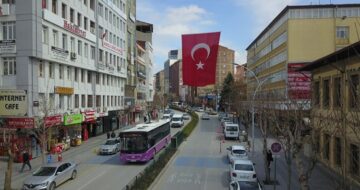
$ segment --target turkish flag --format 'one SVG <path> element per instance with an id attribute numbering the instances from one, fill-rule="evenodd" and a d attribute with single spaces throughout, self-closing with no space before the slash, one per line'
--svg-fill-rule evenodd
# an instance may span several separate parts
<path id="1" fill-rule="evenodd" d="M 183 77 L 183 84 L 191 86 L 205 86 L 211 84 L 215 84 L 216 64 L 217 60 L 220 32 L 215 32 L 213 33 L 191 34 L 182 35 L 182 59 L 183 63 L 182 67 Z"/>

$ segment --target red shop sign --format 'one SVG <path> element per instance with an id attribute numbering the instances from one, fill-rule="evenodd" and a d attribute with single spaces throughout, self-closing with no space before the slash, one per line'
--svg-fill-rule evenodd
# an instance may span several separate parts
<path id="1" fill-rule="evenodd" d="M 60 115 L 53 115 L 55 116 L 51 116 L 45 117 L 45 122 L 44 120 L 45 126 L 46 127 L 50 127 L 58 125 L 61 125 L 62 123 L 62 116 Z"/>
<path id="2" fill-rule="evenodd" d="M 88 110 L 84 112 L 82 112 L 84 115 L 84 122 L 92 122 L 96 120 L 95 111 L 93 110 Z"/>
<path id="3" fill-rule="evenodd" d="M 34 128 L 34 118 L 6 118 L 6 123 L 5 128 Z"/>

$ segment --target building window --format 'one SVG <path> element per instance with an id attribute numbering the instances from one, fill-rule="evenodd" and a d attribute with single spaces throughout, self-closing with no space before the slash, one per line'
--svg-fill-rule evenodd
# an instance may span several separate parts
<path id="1" fill-rule="evenodd" d="M 102 80 L 104 86 L 106 81 L 106 76 L 107 75 L 103 74 L 103 79 Z"/>
<path id="2" fill-rule="evenodd" d="M 349 27 L 345 26 L 337 26 L 336 29 L 336 38 L 341 39 L 348 39 L 349 37 Z"/>
<path id="3" fill-rule="evenodd" d="M 322 95 L 323 99 L 323 108 L 327 108 L 329 107 L 330 95 L 330 86 L 329 86 L 330 84 L 329 79 L 325 79 L 327 80 L 323 80 L 323 97 Z"/>
<path id="4" fill-rule="evenodd" d="M 54 67 L 53 63 L 49 63 L 49 76 L 50 78 L 54 78 Z"/>
<path id="5" fill-rule="evenodd" d="M 91 108 L 89 107 L 93 107 L 93 99 L 92 95 L 88 95 L 88 98 L 87 107 Z"/>
<path id="6" fill-rule="evenodd" d="M 52 12 L 55 14 L 57 14 L 57 0 L 52 0 Z"/>
<path id="7" fill-rule="evenodd" d="M 16 59 L 14 58 L 3 58 L 3 71 L 4 75 L 16 75 Z"/>
<path id="8" fill-rule="evenodd" d="M 70 80 L 71 80 L 71 70 L 70 66 L 67 66 L 67 79 Z"/>
<path id="9" fill-rule="evenodd" d="M 350 170 L 351 174 L 358 175 L 359 175 L 359 147 L 357 145 L 351 144 L 350 147 Z"/>
<path id="10" fill-rule="evenodd" d="M 67 50 L 67 45 L 68 47 L 67 42 L 67 35 L 66 34 L 62 34 L 62 49 Z"/>
<path id="11" fill-rule="evenodd" d="M 350 92 L 349 91 L 350 103 L 350 108 L 357 108 L 359 101 L 359 75 L 357 74 L 350 76 L 350 84 L 349 88 Z"/>
<path id="12" fill-rule="evenodd" d="M 81 82 L 83 82 L 84 84 L 85 78 L 85 70 L 83 69 L 81 69 Z"/>
<path id="13" fill-rule="evenodd" d="M 314 87 L 312 88 L 314 88 L 313 93 L 314 91 L 313 97 L 314 95 L 313 100 L 314 100 L 313 102 L 315 106 L 318 106 L 320 102 L 320 83 L 321 82 L 317 81 L 314 83 Z"/>
<path id="14" fill-rule="evenodd" d="M 103 62 L 103 50 L 99 49 L 99 62 Z"/>
<path id="15" fill-rule="evenodd" d="M 64 107 L 64 95 L 59 95 L 59 109 L 63 109 Z"/>
<path id="16" fill-rule="evenodd" d="M 66 4 L 62 3 L 62 14 L 61 12 L 62 16 L 63 19 L 67 19 L 67 8 Z"/>
<path id="17" fill-rule="evenodd" d="M 98 12 L 99 16 L 101 16 L 102 18 L 103 14 L 103 6 L 100 2 L 98 5 Z"/>
<path id="18" fill-rule="evenodd" d="M 101 107 L 101 96 L 100 95 L 96 95 L 96 107 Z"/>
<path id="19" fill-rule="evenodd" d="M 77 94 L 75 94 L 75 108 L 79 108 L 79 95 Z"/>
<path id="20" fill-rule="evenodd" d="M 88 45 L 86 42 L 84 45 L 84 55 L 87 59 L 88 57 Z"/>
<path id="21" fill-rule="evenodd" d="M 103 96 L 103 107 L 107 106 L 105 104 L 105 97 L 107 96 Z"/>
<path id="22" fill-rule="evenodd" d="M 86 100 L 85 95 L 81 95 L 81 104 L 82 108 L 85 108 L 86 106 Z"/>
<path id="23" fill-rule="evenodd" d="M 86 30 L 88 30 L 88 18 L 86 17 L 84 17 L 84 23 L 83 23 L 85 31 Z"/>
<path id="24" fill-rule="evenodd" d="M 91 8 L 94 12 L 95 8 L 95 0 L 90 0 L 90 10 Z"/>
<path id="25" fill-rule="evenodd" d="M 63 75 L 63 69 L 62 65 L 59 65 L 59 79 L 63 79 L 64 78 Z"/>
<path id="26" fill-rule="evenodd" d="M 82 55 L 82 43 L 79 39 L 78 41 L 78 54 L 81 55 Z"/>
<path id="27" fill-rule="evenodd" d="M 107 96 L 107 105 L 109 108 L 110 104 L 110 96 Z"/>
<path id="28" fill-rule="evenodd" d="M 79 27 L 83 26 L 81 24 L 81 19 L 82 21 L 81 16 L 81 15 L 79 12 L 77 15 L 77 23 Z"/>
<path id="29" fill-rule="evenodd" d="M 324 159 L 329 160 L 330 148 L 330 135 L 326 134 L 324 134 L 324 139 L 323 144 L 324 148 L 323 157 Z"/>
<path id="30" fill-rule="evenodd" d="M 96 84 L 100 84 L 100 78 L 99 73 L 96 73 Z"/>
<path id="31" fill-rule="evenodd" d="M 67 109 L 71 109 L 72 107 L 72 97 L 73 96 L 69 95 L 67 97 Z"/>
<path id="32" fill-rule="evenodd" d="M 51 105 L 49 105 L 51 109 L 54 109 L 55 107 L 55 97 L 54 93 L 50 93 L 49 96 L 49 104 Z"/>
<path id="33" fill-rule="evenodd" d="M 334 155 L 334 159 L 335 163 L 337 166 L 341 166 L 342 162 L 341 156 L 342 152 L 341 139 L 339 137 L 335 137 L 334 148 L 335 148 Z"/>
<path id="34" fill-rule="evenodd" d="M 49 39 L 48 28 L 49 27 L 43 26 L 43 32 L 42 41 L 44 44 L 48 44 Z"/>
<path id="35" fill-rule="evenodd" d="M 334 77 L 333 92 L 333 106 L 334 108 L 338 108 L 341 107 L 342 98 L 341 91 L 342 93 L 341 79 L 340 77 L 336 77 L 335 79 Z"/>
<path id="36" fill-rule="evenodd" d="M 75 38 L 71 37 L 70 39 L 71 47 L 71 52 L 75 52 Z"/>
<path id="37" fill-rule="evenodd" d="M 75 82 L 78 82 L 78 68 L 74 68 L 74 78 Z"/>
<path id="38" fill-rule="evenodd" d="M 39 77 L 44 77 L 44 65 L 41 61 L 39 64 Z"/>
<path id="39" fill-rule="evenodd" d="M 2 23 L 3 31 L 3 40 L 15 40 L 16 38 L 16 27 L 15 22 L 4 22 Z"/>
<path id="40" fill-rule="evenodd" d="M 94 60 L 95 58 L 95 47 L 93 46 L 91 46 L 91 59 Z"/>
<path id="41" fill-rule="evenodd" d="M 58 47 L 58 46 L 59 38 L 58 40 L 59 36 L 58 38 L 58 32 L 55 30 L 53 30 L 53 46 Z"/>
<path id="42" fill-rule="evenodd" d="M 70 8 L 70 22 L 73 23 L 74 23 L 74 9 Z"/>
<path id="43" fill-rule="evenodd" d="M 87 74 L 87 82 L 90 83 L 93 81 L 91 79 L 92 75 L 91 71 L 88 71 Z"/>
<path id="44" fill-rule="evenodd" d="M 107 22 L 108 18 L 108 10 L 109 9 L 105 8 L 105 19 Z"/>

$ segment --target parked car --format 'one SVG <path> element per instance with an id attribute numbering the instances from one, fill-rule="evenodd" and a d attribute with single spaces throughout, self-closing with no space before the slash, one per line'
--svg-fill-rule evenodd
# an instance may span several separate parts
<path id="1" fill-rule="evenodd" d="M 210 120 L 210 118 L 209 114 L 205 113 L 203 113 L 201 117 L 202 120 Z"/>
<path id="2" fill-rule="evenodd" d="M 183 114 L 183 119 L 185 120 L 189 120 L 190 119 L 190 115 L 186 113 Z"/>
<path id="3" fill-rule="evenodd" d="M 226 139 L 231 138 L 235 139 L 239 139 L 239 125 L 234 123 L 225 123 L 224 126 L 224 138 Z"/>
<path id="4" fill-rule="evenodd" d="M 78 165 L 73 162 L 56 162 L 58 163 L 53 163 L 42 166 L 38 169 L 29 177 L 24 180 L 23 187 L 24 190 L 54 190 L 56 187 L 65 182 L 69 179 L 75 179 L 77 175 L 77 166 Z"/>
<path id="5" fill-rule="evenodd" d="M 259 182 L 245 181 L 231 181 L 229 187 L 230 190 L 262 190 L 262 187 L 260 183 Z"/>
<path id="6" fill-rule="evenodd" d="M 182 127 L 184 124 L 183 118 L 182 114 L 176 114 L 172 117 L 171 126 L 172 127 Z"/>
<path id="7" fill-rule="evenodd" d="M 162 120 L 163 119 L 170 119 L 171 121 L 171 116 L 172 118 L 171 114 L 163 114 Z"/>
<path id="8" fill-rule="evenodd" d="M 257 177 L 254 166 L 253 162 L 249 160 L 234 160 L 230 165 L 230 177 L 232 181 L 251 181 L 255 182 L 257 181 Z"/>
<path id="9" fill-rule="evenodd" d="M 241 159 L 248 159 L 248 155 L 246 151 L 246 148 L 244 146 L 240 145 L 233 145 L 227 148 L 228 152 L 228 159 L 231 164 L 234 160 Z"/>
<path id="10" fill-rule="evenodd" d="M 204 108 L 200 107 L 198 107 L 197 110 L 199 112 L 204 112 Z"/>
<path id="11" fill-rule="evenodd" d="M 120 149 L 120 139 L 118 138 L 110 138 L 112 139 L 107 139 L 105 143 L 100 146 L 99 153 L 101 155 L 109 154 L 113 154 L 117 153 Z"/>

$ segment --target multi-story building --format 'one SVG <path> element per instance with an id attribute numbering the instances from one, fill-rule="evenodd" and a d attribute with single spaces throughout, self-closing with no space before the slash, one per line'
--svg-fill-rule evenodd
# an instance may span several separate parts
<path id="1" fill-rule="evenodd" d="M 286 6 L 275 18 L 251 43 L 247 48 L 247 67 L 252 70 L 260 81 L 266 80 L 259 93 L 257 97 L 265 97 L 275 99 L 308 99 L 310 92 L 310 82 L 304 83 L 297 83 L 296 80 L 302 80 L 302 78 L 297 76 L 295 69 L 302 66 L 306 63 L 310 62 L 330 53 L 342 48 L 358 40 L 357 31 L 360 29 L 357 24 L 360 14 L 360 4 L 331 4 L 327 5 Z M 248 80 L 248 98 L 253 94 L 258 84 L 251 72 L 247 74 Z"/>
<path id="2" fill-rule="evenodd" d="M 140 21 L 136 21 L 136 25 L 137 53 L 136 59 L 137 81 L 136 92 L 137 96 L 135 104 L 135 111 L 140 114 L 144 114 L 141 112 L 148 112 L 153 98 L 152 73 L 153 62 L 152 35 L 153 29 L 153 25 L 145 22 Z"/>
<path id="3" fill-rule="evenodd" d="M 168 54 L 168 60 L 165 61 L 164 66 L 164 82 L 165 90 L 164 88 L 165 94 L 169 94 L 171 84 L 169 82 L 170 75 L 169 70 L 170 66 L 179 60 L 183 59 L 182 58 L 182 54 L 181 49 L 177 50 L 170 50 Z"/>
<path id="4" fill-rule="evenodd" d="M 175 62 L 169 67 L 169 74 L 170 72 L 169 79 L 169 95 L 170 101 L 179 101 L 180 99 L 180 74 L 181 70 L 182 60 L 179 60 Z"/>
<path id="5" fill-rule="evenodd" d="M 24 105 L 22 113 L 1 113 L 1 117 L 20 123 L 25 120 L 29 121 L 27 126 L 16 125 L 7 127 L 22 128 L 30 128 L 37 127 L 33 119 L 41 117 L 49 128 L 48 139 L 51 146 L 68 137 L 73 138 L 82 137 L 83 141 L 89 137 L 118 128 L 120 123 L 119 113 L 124 107 L 124 87 L 126 80 L 126 55 L 125 51 L 126 33 L 126 25 L 125 2 L 121 0 L 111 1 L 101 1 L 90 0 L 78 1 L 56 0 L 18 0 L 0 4 L 2 12 L 0 23 L 3 29 L 0 35 L 0 58 L 0 89 L 12 89 L 13 91 L 0 90 L 4 93 L 20 93 L 28 100 Z"/>
<path id="6" fill-rule="evenodd" d="M 358 135 L 360 122 L 360 95 L 359 97 L 360 61 L 359 55 L 360 49 L 360 41 L 319 59 L 306 65 L 302 70 L 307 71 L 311 71 L 312 75 L 312 109 L 311 118 L 315 142 L 311 144 L 316 145 L 312 149 L 317 151 L 319 160 L 337 173 L 346 178 L 350 178 L 359 184 L 360 180 L 360 153 L 360 139 Z"/>
<path id="7" fill-rule="evenodd" d="M 234 81 L 245 81 L 245 77 L 246 77 L 245 75 L 246 71 L 245 73 L 246 64 L 242 64 L 244 65 L 237 65 L 235 66 Z"/>
<path id="8" fill-rule="evenodd" d="M 165 89 L 164 84 L 164 70 L 163 70 L 159 71 L 159 72 L 155 74 L 155 91 L 159 94 L 163 96 L 164 92 L 165 94 L 164 87 Z"/>

